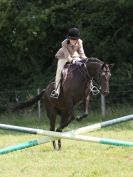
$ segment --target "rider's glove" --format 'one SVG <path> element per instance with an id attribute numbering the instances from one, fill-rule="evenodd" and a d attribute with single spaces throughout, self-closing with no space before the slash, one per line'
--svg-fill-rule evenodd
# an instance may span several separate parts
<path id="1" fill-rule="evenodd" d="M 72 61 L 72 65 L 73 64 L 80 66 L 83 66 L 83 63 L 79 61 L 73 59 Z"/>
<path id="2" fill-rule="evenodd" d="M 76 60 L 73 59 L 71 62 L 72 64 L 76 64 Z"/>

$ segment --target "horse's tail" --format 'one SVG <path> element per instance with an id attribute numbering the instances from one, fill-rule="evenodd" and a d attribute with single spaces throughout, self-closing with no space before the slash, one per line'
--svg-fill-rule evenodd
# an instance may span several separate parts
<path id="1" fill-rule="evenodd" d="M 20 109 L 27 108 L 25 107 L 30 107 L 31 106 L 39 100 L 41 99 L 45 92 L 45 89 L 44 89 L 39 93 L 41 94 L 39 94 L 36 96 L 35 96 L 29 100 L 25 102 L 20 103 L 14 107 L 12 108 L 12 112 L 14 112 Z"/>

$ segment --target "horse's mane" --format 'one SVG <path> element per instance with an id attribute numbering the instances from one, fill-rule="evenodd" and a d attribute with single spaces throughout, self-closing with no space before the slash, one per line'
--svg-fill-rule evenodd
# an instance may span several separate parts
<path id="1" fill-rule="evenodd" d="M 97 58 L 92 57 L 88 58 L 87 62 L 88 61 L 89 62 L 95 62 L 103 64 L 104 62 Z"/>
<path id="2" fill-rule="evenodd" d="M 103 66 L 104 62 L 97 58 L 91 57 L 90 58 L 84 59 L 83 58 L 80 62 L 84 64 L 85 63 L 95 63 L 102 64 Z M 81 71 L 79 70 L 83 68 L 82 67 L 78 67 L 78 65 L 71 65 L 70 63 L 66 63 L 64 67 L 65 68 L 69 68 L 71 72 L 72 71 L 75 71 L 73 70 L 78 69 L 78 71 Z M 72 67 L 69 67 L 70 66 Z"/>

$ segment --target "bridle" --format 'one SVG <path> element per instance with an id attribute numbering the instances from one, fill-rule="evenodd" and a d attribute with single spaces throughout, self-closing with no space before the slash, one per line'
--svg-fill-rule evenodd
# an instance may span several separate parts
<path id="1" fill-rule="evenodd" d="M 87 78 L 89 79 L 89 84 L 90 92 L 94 95 L 96 95 L 100 93 L 101 89 L 102 81 L 102 77 L 103 75 L 107 75 L 110 71 L 108 68 L 105 72 L 104 70 L 106 65 L 104 64 L 106 63 L 102 63 L 98 73 L 96 75 L 95 79 L 92 77 L 91 76 L 87 68 L 86 64 L 89 59 L 87 59 L 84 64 L 84 66 Z"/>

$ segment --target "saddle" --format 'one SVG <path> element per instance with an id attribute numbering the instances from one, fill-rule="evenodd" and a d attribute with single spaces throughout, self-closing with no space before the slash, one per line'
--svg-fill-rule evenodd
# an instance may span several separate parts
<path id="1" fill-rule="evenodd" d="M 64 66 L 64 67 L 61 73 L 61 81 L 60 82 L 62 82 L 64 80 L 66 80 L 68 74 L 68 70 L 71 65 L 68 61 Z"/>
<path id="2" fill-rule="evenodd" d="M 66 79 L 69 71 L 70 66 L 73 66 L 73 70 L 74 69 L 78 67 L 79 68 L 84 66 L 85 60 L 80 60 L 82 61 L 76 61 L 75 64 L 69 63 L 71 62 L 66 62 L 66 64 L 65 64 L 61 74 L 61 81 L 60 79 L 61 85 L 63 81 L 64 83 Z"/>

